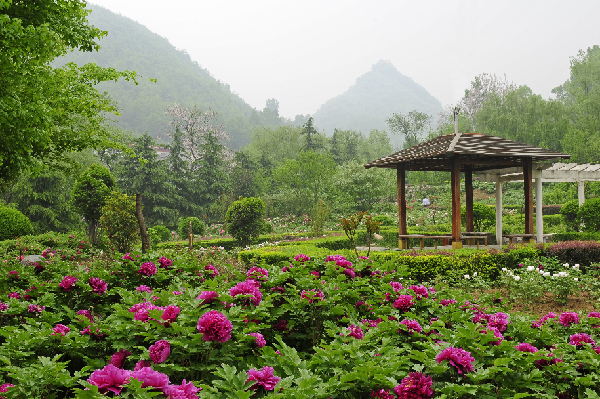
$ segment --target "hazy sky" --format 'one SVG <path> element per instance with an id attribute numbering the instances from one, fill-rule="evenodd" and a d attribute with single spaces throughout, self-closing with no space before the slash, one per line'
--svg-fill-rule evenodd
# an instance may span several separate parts
<path id="1" fill-rule="evenodd" d="M 505 75 L 510 82 L 527 85 L 545 98 L 551 96 L 551 90 L 568 79 L 570 60 L 578 51 L 600 43 L 600 0 L 569 1 L 529 0 L 508 1 L 396 0 L 293 1 L 279 0 L 168 0 L 92 0 L 97 4 L 137 21 L 170 41 L 176 48 L 184 50 L 216 78 L 226 83 L 248 103 L 258 109 L 264 108 L 267 99 L 276 98 L 280 105 L 280 115 L 288 117 L 315 112 L 325 101 L 346 91 L 359 76 L 369 71 L 372 65 L 382 59 L 391 61 L 398 70 L 424 87 L 444 105 L 457 102 L 475 76 L 484 72 Z"/>

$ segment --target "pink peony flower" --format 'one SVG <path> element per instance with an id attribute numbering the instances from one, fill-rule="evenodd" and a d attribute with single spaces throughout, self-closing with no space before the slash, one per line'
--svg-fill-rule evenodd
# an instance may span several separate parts
<path id="1" fill-rule="evenodd" d="M 0 311 L 6 311 L 9 307 L 8 305 L 1 302 L 0 303 Z"/>
<path id="2" fill-rule="evenodd" d="M 273 374 L 274 370 L 273 367 L 265 366 L 261 370 L 251 369 L 248 371 L 249 379 L 245 382 L 256 381 L 256 383 L 249 388 L 257 390 L 261 385 L 266 391 L 273 390 L 280 379 L 280 377 L 278 377 Z"/>
<path id="3" fill-rule="evenodd" d="M 180 313 L 180 309 L 178 306 L 170 305 L 165 308 L 162 316 L 161 317 L 166 323 L 170 323 L 175 322 L 175 321 L 177 317 Z"/>
<path id="4" fill-rule="evenodd" d="M 354 324 L 351 324 L 349 328 L 348 326 L 349 333 L 347 334 L 349 337 L 353 337 L 356 339 L 361 340 L 364 338 L 364 334 L 362 330 L 359 326 L 355 326 Z"/>
<path id="5" fill-rule="evenodd" d="M 117 395 L 121 392 L 123 385 L 127 383 L 130 376 L 133 375 L 131 371 L 118 368 L 111 364 L 109 364 L 102 369 L 95 370 L 90 376 L 88 380 L 90 384 L 98 386 L 98 390 L 101 394 L 110 391 Z"/>
<path id="6" fill-rule="evenodd" d="M 414 305 L 413 300 L 413 296 L 411 295 L 400 295 L 393 304 L 393 307 L 400 310 L 400 311 L 405 312 L 407 311 Z"/>
<path id="7" fill-rule="evenodd" d="M 219 275 L 219 273 L 215 266 L 214 266 L 211 264 L 205 266 L 205 270 L 209 272 L 208 274 L 212 276 L 213 278 Z"/>
<path id="8" fill-rule="evenodd" d="M 203 333 L 203 339 L 206 341 L 227 342 L 231 337 L 231 332 L 233 328 L 232 323 L 227 319 L 225 315 L 215 310 L 212 310 L 202 315 L 197 324 L 197 328 L 200 333 Z"/>
<path id="9" fill-rule="evenodd" d="M 489 332 L 487 331 L 492 332 L 495 337 L 500 338 L 499 340 L 495 341 L 490 341 L 490 344 L 496 346 L 500 345 L 504 338 L 504 337 L 500 331 L 497 328 L 488 326 L 483 330 L 479 332 L 486 334 Z"/>
<path id="10" fill-rule="evenodd" d="M 128 252 L 127 254 L 126 254 L 121 258 L 124 260 L 129 260 L 134 261 L 134 260 L 130 255 Z"/>
<path id="11" fill-rule="evenodd" d="M 158 260 L 158 261 L 161 267 L 164 268 L 168 268 L 172 266 L 172 260 L 169 259 L 163 256 Z"/>
<path id="12" fill-rule="evenodd" d="M 247 273 L 247 278 L 252 279 L 259 281 L 268 281 L 268 272 L 266 269 L 257 267 L 252 267 Z"/>
<path id="13" fill-rule="evenodd" d="M 131 352 L 130 352 L 126 350 L 122 350 L 115 352 L 111 357 L 109 364 L 110 364 L 118 368 L 123 368 L 124 363 L 126 358 L 131 355 Z"/>
<path id="14" fill-rule="evenodd" d="M 428 298 L 429 293 L 426 287 L 422 285 L 417 286 L 412 284 L 409 288 L 409 289 L 414 291 L 416 296 L 416 299 L 419 300 L 423 298 Z"/>
<path id="15" fill-rule="evenodd" d="M 499 312 L 494 314 L 489 315 L 485 315 L 488 323 L 486 324 L 490 327 L 494 327 L 498 329 L 498 331 L 502 332 L 507 328 L 508 322 L 508 317 L 507 313 Z"/>
<path id="16" fill-rule="evenodd" d="M 202 299 L 202 303 L 199 305 L 203 305 L 212 302 L 218 298 L 218 293 L 214 291 L 202 291 L 200 295 L 195 299 L 198 300 Z"/>
<path id="17" fill-rule="evenodd" d="M 336 265 L 339 266 L 346 268 L 352 268 L 352 262 L 349 261 L 345 259 L 339 259 L 335 261 Z"/>
<path id="18" fill-rule="evenodd" d="M 69 327 L 62 324 L 57 324 L 53 329 L 54 332 L 50 335 L 57 336 L 63 336 L 70 331 L 70 328 Z"/>
<path id="19" fill-rule="evenodd" d="M 559 317 L 559 323 L 564 326 L 568 327 L 572 324 L 578 324 L 579 322 L 579 317 L 577 313 L 573 312 L 563 312 Z"/>
<path id="20" fill-rule="evenodd" d="M 528 343 L 521 343 L 514 347 L 517 351 L 534 353 L 538 352 L 538 349 L 530 344 Z"/>
<path id="21" fill-rule="evenodd" d="M 396 399 L 396 395 L 395 395 L 388 390 L 386 389 L 378 389 L 380 390 L 372 391 L 370 395 L 371 398 L 388 399 Z"/>
<path id="22" fill-rule="evenodd" d="M 167 359 L 170 354 L 170 345 L 168 341 L 164 340 L 159 340 L 154 344 L 149 347 L 149 354 L 152 361 L 155 364 L 163 363 Z"/>
<path id="23" fill-rule="evenodd" d="M 419 323 L 416 320 L 404 319 L 399 323 L 406 326 L 410 335 L 412 335 L 416 332 L 418 333 L 422 332 L 422 328 Z M 397 332 L 402 332 L 403 330 L 402 329 Z"/>
<path id="24" fill-rule="evenodd" d="M 77 313 L 77 315 L 81 315 L 85 317 L 91 322 L 93 322 L 93 317 L 90 311 L 88 310 L 79 310 Z"/>
<path id="25" fill-rule="evenodd" d="M 145 367 L 151 367 L 151 363 L 149 361 L 145 360 L 139 360 L 134 367 L 134 371 L 136 371 L 140 370 Z"/>
<path id="26" fill-rule="evenodd" d="M 303 290 L 301 294 L 301 298 L 304 299 L 308 299 L 308 302 L 311 303 L 318 301 L 324 300 L 324 294 L 320 289 L 317 291 L 314 289 L 308 290 L 310 291 Z"/>
<path id="27" fill-rule="evenodd" d="M 391 281 L 390 284 L 392 287 L 394 291 L 394 292 L 398 292 L 399 290 L 403 289 L 402 283 L 398 282 Z"/>
<path id="28" fill-rule="evenodd" d="M 101 295 L 105 293 L 107 289 L 107 283 L 104 281 L 98 278 L 90 278 L 89 286 L 93 289 L 91 290 L 99 295 Z"/>
<path id="29" fill-rule="evenodd" d="M 131 372 L 130 376 L 142 382 L 142 388 L 151 387 L 157 388 L 162 390 L 167 388 L 170 382 L 167 375 L 154 370 L 150 367 L 143 367 L 138 370 Z"/>
<path id="30" fill-rule="evenodd" d="M 139 274 L 146 276 L 151 276 L 156 274 L 157 273 L 157 269 L 154 263 L 150 262 L 146 262 L 141 265 L 139 270 L 138 271 Z"/>
<path id="31" fill-rule="evenodd" d="M 85 329 L 81 331 L 81 335 L 89 335 L 96 338 L 100 339 L 100 338 L 104 337 L 104 333 L 100 332 L 98 327 L 96 326 L 88 325 Z"/>
<path id="32" fill-rule="evenodd" d="M 398 395 L 398 399 L 428 399 L 433 396 L 432 381 L 431 377 L 419 372 L 412 372 L 401 381 L 400 385 L 396 386 L 393 391 Z"/>
<path id="33" fill-rule="evenodd" d="M 73 276 L 65 276 L 59 284 L 59 287 L 64 291 L 71 291 L 73 287 L 78 280 L 79 279 Z"/>
<path id="34" fill-rule="evenodd" d="M 541 327 L 548 319 L 555 318 L 557 317 L 555 313 L 554 312 L 550 312 L 544 316 L 538 321 L 533 322 L 531 327 L 534 328 L 541 328 Z"/>
<path id="35" fill-rule="evenodd" d="M 145 285 L 141 285 L 137 287 L 136 286 L 136 290 L 142 292 L 146 292 L 151 293 L 152 291 L 151 287 L 149 287 Z"/>
<path id="36" fill-rule="evenodd" d="M 245 304 L 251 303 L 255 306 L 259 306 L 262 299 L 262 294 L 259 289 L 255 284 L 254 280 L 247 280 L 239 283 L 235 286 L 231 288 L 229 292 L 231 297 L 235 299 L 236 296 L 241 295 L 246 295 L 250 298 L 244 298 L 242 302 Z"/>
<path id="37" fill-rule="evenodd" d="M 457 301 L 453 299 L 443 299 L 439 301 L 442 306 L 447 306 L 451 304 L 457 303 Z"/>
<path id="38" fill-rule="evenodd" d="M 590 346 L 595 346 L 595 342 L 589 334 L 583 333 L 576 333 L 578 334 L 571 335 L 570 338 L 570 344 L 576 346 L 583 346 L 583 343 L 588 343 L 592 345 Z"/>
<path id="39" fill-rule="evenodd" d="M 464 374 L 468 372 L 473 371 L 473 363 L 475 359 L 471 355 L 471 353 L 466 351 L 462 348 L 448 347 L 441 352 L 436 358 L 437 363 L 440 364 L 443 360 L 448 360 L 450 364 L 456 368 L 459 374 Z"/>
<path id="40" fill-rule="evenodd" d="M 257 347 L 257 348 L 261 348 L 265 346 L 266 344 L 266 340 L 265 340 L 263 335 L 259 333 L 248 333 L 250 334 L 246 334 L 255 338 L 255 343 Z"/>
<path id="41" fill-rule="evenodd" d="M 30 304 L 29 306 L 28 304 L 28 312 L 30 313 L 34 313 L 37 315 L 41 314 L 44 311 L 45 307 L 45 306 L 38 305 L 34 304 Z"/>
<path id="42" fill-rule="evenodd" d="M 310 261 L 310 257 L 304 254 L 298 254 L 294 257 L 294 261 L 301 262 L 305 262 Z"/>
<path id="43" fill-rule="evenodd" d="M 350 278 L 353 279 L 356 277 L 356 274 L 353 268 L 346 268 L 348 269 L 343 269 L 345 270 L 341 273 L 344 274 Z"/>
<path id="44" fill-rule="evenodd" d="M 178 399 L 197 399 L 198 397 L 197 393 L 203 389 L 195 386 L 192 382 L 188 383 L 184 379 L 181 385 L 170 385 L 163 389 L 163 393 L 169 397 L 167 398 Z"/>
<path id="45" fill-rule="evenodd" d="M 11 292 L 8 294 L 8 298 L 19 299 L 21 299 L 21 297 L 20 293 L 16 292 Z"/>

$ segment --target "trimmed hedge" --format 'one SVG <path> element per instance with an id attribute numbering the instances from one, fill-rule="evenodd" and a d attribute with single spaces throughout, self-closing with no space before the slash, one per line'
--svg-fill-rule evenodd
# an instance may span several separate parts
<path id="1" fill-rule="evenodd" d="M 600 241 L 600 232 L 567 232 L 563 233 L 557 233 L 552 236 L 552 241 L 556 242 L 569 241 Z"/>
<path id="2" fill-rule="evenodd" d="M 592 263 L 596 263 L 600 261 L 600 242 L 596 241 L 568 241 L 566 242 L 559 242 L 551 245 L 544 249 L 543 255 L 549 257 L 557 257 L 561 262 L 568 263 L 571 265 L 580 264 L 581 270 L 586 272 L 589 270 Z"/>
<path id="3" fill-rule="evenodd" d="M 238 246 L 238 242 L 233 238 L 218 238 L 220 239 L 206 240 L 195 240 L 193 243 L 193 248 L 221 247 L 229 251 L 234 249 Z M 291 239 L 303 236 L 301 233 L 286 233 L 288 234 L 266 235 L 261 235 L 251 243 L 254 245 L 266 242 L 271 242 Z M 189 246 L 187 241 L 174 241 L 170 242 L 159 243 L 155 247 L 156 250 L 165 249 L 175 249 Z"/>

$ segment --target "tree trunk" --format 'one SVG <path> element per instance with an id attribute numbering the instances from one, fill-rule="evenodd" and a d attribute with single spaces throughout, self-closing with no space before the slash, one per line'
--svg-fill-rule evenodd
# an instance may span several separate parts
<path id="1" fill-rule="evenodd" d="M 136 217 L 137 217 L 140 229 L 140 233 L 142 241 L 142 253 L 145 254 L 150 248 L 150 242 L 149 235 L 146 229 L 143 215 L 142 210 L 142 194 L 136 194 Z"/>

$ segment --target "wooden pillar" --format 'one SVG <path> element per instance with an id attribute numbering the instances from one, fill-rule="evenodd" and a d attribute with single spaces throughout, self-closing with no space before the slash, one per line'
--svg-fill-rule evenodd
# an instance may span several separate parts
<path id="1" fill-rule="evenodd" d="M 542 177 L 535 177 L 536 191 L 536 241 L 539 243 L 543 243 L 543 215 L 542 192 Z"/>
<path id="2" fill-rule="evenodd" d="M 466 212 L 466 232 L 474 232 L 473 209 L 473 195 L 472 174 L 472 170 L 469 168 L 465 168 L 464 177 L 465 175 L 465 188 L 466 200 L 465 204 Z"/>
<path id="3" fill-rule="evenodd" d="M 150 250 L 150 241 L 148 232 L 145 226 L 145 220 L 142 212 L 143 208 L 142 201 L 142 194 L 136 194 L 136 218 L 137 216 L 142 242 L 142 253 L 144 254 Z"/>
<path id="4" fill-rule="evenodd" d="M 525 234 L 534 234 L 533 213 L 533 195 L 532 172 L 532 158 L 525 158 L 523 162 L 524 189 L 525 207 Z"/>
<path id="5" fill-rule="evenodd" d="M 406 181 L 405 176 L 405 169 L 403 164 L 399 164 L 397 168 L 397 179 L 398 201 L 399 230 L 399 235 L 407 235 L 406 210 L 406 204 L 405 185 Z M 399 239 L 399 249 L 408 249 L 408 239 Z"/>
<path id="6" fill-rule="evenodd" d="M 453 239 L 452 246 L 453 249 L 462 248 L 462 241 L 460 240 L 461 232 L 461 211 L 460 200 L 461 196 L 460 185 L 460 161 L 456 155 L 452 157 L 451 166 L 451 177 L 452 209 L 452 235 Z"/>
<path id="7" fill-rule="evenodd" d="M 499 177 L 497 177 L 496 186 L 496 241 L 497 245 L 503 245 L 502 224 L 502 206 L 503 202 L 502 201 L 502 184 Z"/>

